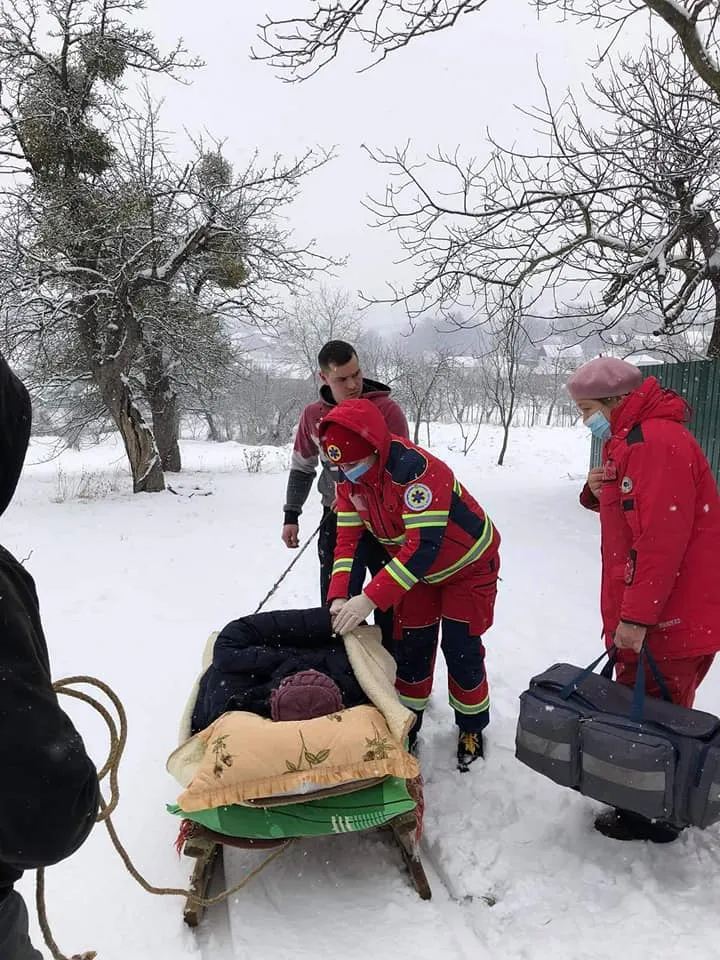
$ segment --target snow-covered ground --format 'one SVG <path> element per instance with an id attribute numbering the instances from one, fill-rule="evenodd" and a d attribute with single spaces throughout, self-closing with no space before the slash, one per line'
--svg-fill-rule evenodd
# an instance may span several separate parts
<path id="1" fill-rule="evenodd" d="M 372 837 L 342 836 L 296 844 L 232 901 L 228 910 L 214 910 L 200 939 L 182 926 L 180 899 L 147 896 L 128 875 L 100 827 L 76 856 L 48 872 L 48 905 L 56 940 L 67 953 L 96 949 L 100 960 L 201 960 L 361 958 L 593 960 L 619 956 L 720 958 L 720 831 L 689 831 L 671 846 L 628 845 L 606 840 L 592 831 L 592 803 L 535 775 L 512 757 L 517 698 L 531 676 L 559 659 L 585 664 L 600 650 L 597 518 L 578 507 L 577 495 L 588 457 L 588 435 L 581 429 L 514 430 L 505 467 L 494 466 L 500 434 L 488 427 L 466 459 L 451 428 L 435 427 L 431 444 L 492 515 L 503 537 L 503 564 L 496 623 L 487 640 L 492 712 L 486 761 L 464 776 L 454 771 L 452 721 L 445 695 L 442 663 L 421 741 L 427 805 L 425 855 L 434 889 L 433 902 L 421 903 L 407 883 L 397 851 Z M 158 886 L 185 886 L 191 862 L 178 860 L 173 845 L 178 824 L 163 808 L 179 792 L 163 767 L 176 742 L 177 723 L 209 631 L 253 610 L 292 557 L 279 540 L 288 451 L 269 450 L 260 472 L 248 472 L 245 449 L 235 444 L 184 443 L 185 474 L 170 480 L 176 494 L 132 496 L 121 450 L 114 442 L 51 460 L 49 443 L 33 442 L 15 501 L 2 521 L 0 541 L 22 559 L 36 579 L 55 676 L 90 673 L 104 679 L 119 692 L 129 712 L 131 735 L 121 773 L 121 803 L 114 821 L 141 873 Z M 270 602 L 269 608 L 314 606 L 317 595 L 317 560 L 311 547 Z M 66 703 L 98 761 L 106 750 L 101 725 L 85 707 Z M 257 863 L 258 855 L 237 851 L 226 857 L 227 882 L 235 882 Z M 720 668 L 715 668 L 699 693 L 698 706 L 720 711 Z M 310 534 L 320 517 L 317 495 L 312 496 L 300 533 Z M 32 901 L 30 877 L 22 885 Z"/>

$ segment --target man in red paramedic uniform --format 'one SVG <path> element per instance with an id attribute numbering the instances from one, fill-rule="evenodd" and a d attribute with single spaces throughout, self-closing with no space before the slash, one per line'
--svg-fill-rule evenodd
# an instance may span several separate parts
<path id="1" fill-rule="evenodd" d="M 407 439 L 391 434 L 380 412 L 366 400 L 349 400 L 332 410 L 320 423 L 320 441 L 327 458 L 338 467 L 340 478 L 337 486 L 338 536 L 329 594 L 334 626 L 338 633 L 348 632 L 365 620 L 373 609 L 394 607 L 398 645 L 397 691 L 403 703 L 415 712 L 418 720 L 410 736 L 412 748 L 431 692 L 440 625 L 442 619 L 442 648 L 448 668 L 450 701 L 459 730 L 457 756 L 460 771 L 483 754 L 482 732 L 489 722 L 489 701 L 482 636 L 492 626 L 499 566 L 499 535 L 486 513 L 461 485 L 447 465 Z M 358 596 L 347 600 L 350 575 L 357 546 L 366 528 L 385 546 L 392 558 Z"/>

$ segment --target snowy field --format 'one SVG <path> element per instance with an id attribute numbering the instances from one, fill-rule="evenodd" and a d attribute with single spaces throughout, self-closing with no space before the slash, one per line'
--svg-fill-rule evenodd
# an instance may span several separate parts
<path id="1" fill-rule="evenodd" d="M 420 903 L 403 874 L 399 853 L 379 839 L 344 836 L 296 844 L 226 907 L 213 909 L 199 938 L 182 925 L 180 899 L 151 897 L 135 885 L 99 827 L 76 857 L 48 872 L 48 908 L 56 939 L 65 952 L 97 949 L 99 960 L 305 960 L 411 957 L 415 960 L 594 960 L 634 958 L 720 957 L 720 832 L 687 831 L 674 845 L 656 847 L 610 841 L 592 832 L 593 803 L 542 779 L 513 759 L 513 741 L 519 694 L 531 676 L 559 659 L 584 664 L 600 651 L 598 520 L 576 503 L 590 445 L 583 428 L 515 430 L 504 468 L 494 466 L 500 433 L 488 427 L 466 459 L 451 428 L 436 427 L 432 445 L 491 514 L 503 537 L 503 565 L 495 625 L 487 640 L 492 709 L 486 760 L 462 776 L 453 769 L 454 734 L 441 665 L 420 744 L 426 786 L 425 858 L 435 898 Z M 184 443 L 185 474 L 169 480 L 177 494 L 132 496 L 120 447 L 111 443 L 51 460 L 48 443 L 33 442 L 16 498 L 2 522 L 0 541 L 22 559 L 36 579 L 55 677 L 79 673 L 102 677 L 122 696 L 131 722 L 115 825 L 141 872 L 156 886 L 185 886 L 191 862 L 178 859 L 173 846 L 178 824 L 163 808 L 179 791 L 164 769 L 207 634 L 237 616 L 251 613 L 293 555 L 279 542 L 288 450 L 270 450 L 259 473 L 248 472 L 245 449 L 236 444 Z M 273 598 L 269 608 L 313 607 L 317 597 L 317 561 L 313 545 Z M 105 743 L 100 725 L 84 706 L 65 702 L 97 760 L 104 759 Z M 236 851 L 226 857 L 227 883 L 234 883 L 259 861 L 258 854 Z M 720 711 L 720 669 L 717 665 L 699 693 L 698 707 Z M 319 519 L 319 499 L 314 493 L 300 532 L 309 536 Z M 32 877 L 25 878 L 22 888 L 32 902 Z"/>

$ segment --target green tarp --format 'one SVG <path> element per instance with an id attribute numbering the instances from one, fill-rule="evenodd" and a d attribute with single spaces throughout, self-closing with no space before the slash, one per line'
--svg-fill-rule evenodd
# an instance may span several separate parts
<path id="1" fill-rule="evenodd" d="M 414 809 L 416 803 L 410 798 L 405 779 L 388 778 L 381 783 L 350 794 L 271 808 L 257 808 L 238 805 L 223 806 L 191 813 L 184 812 L 177 805 L 168 805 L 167 810 L 174 815 L 192 820 L 216 832 L 229 836 L 257 839 L 276 839 L 311 836 L 318 836 L 359 831 L 381 826 L 400 814 Z"/>

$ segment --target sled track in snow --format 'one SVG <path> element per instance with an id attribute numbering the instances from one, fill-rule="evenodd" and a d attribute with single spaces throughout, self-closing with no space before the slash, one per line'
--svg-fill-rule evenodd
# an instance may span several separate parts
<path id="1" fill-rule="evenodd" d="M 198 948 L 200 960 L 233 960 L 234 954 L 230 924 L 229 912 L 232 907 L 227 899 L 215 905 L 208 908 L 203 923 L 192 932 Z M 226 881 L 223 857 L 219 857 L 215 867 L 212 880 L 208 892 L 209 898 L 217 895 L 229 886 Z"/>
<path id="2" fill-rule="evenodd" d="M 469 921 L 464 903 L 454 898 L 452 887 L 435 867 L 430 853 L 423 849 L 423 863 L 434 894 L 430 902 L 421 901 L 411 886 L 399 852 L 394 845 L 379 837 L 343 835 L 297 843 L 238 895 L 209 909 L 200 927 L 194 933 L 201 960 L 240 960 L 250 955 L 303 960 L 337 954 L 337 943 L 343 943 L 342 957 L 352 960 L 373 956 L 380 960 L 397 955 L 399 945 L 418 960 L 432 960 L 441 954 L 444 960 L 483 960 L 490 954 Z M 226 847 L 212 881 L 212 893 L 238 882 L 256 863 L 259 855 Z"/>

